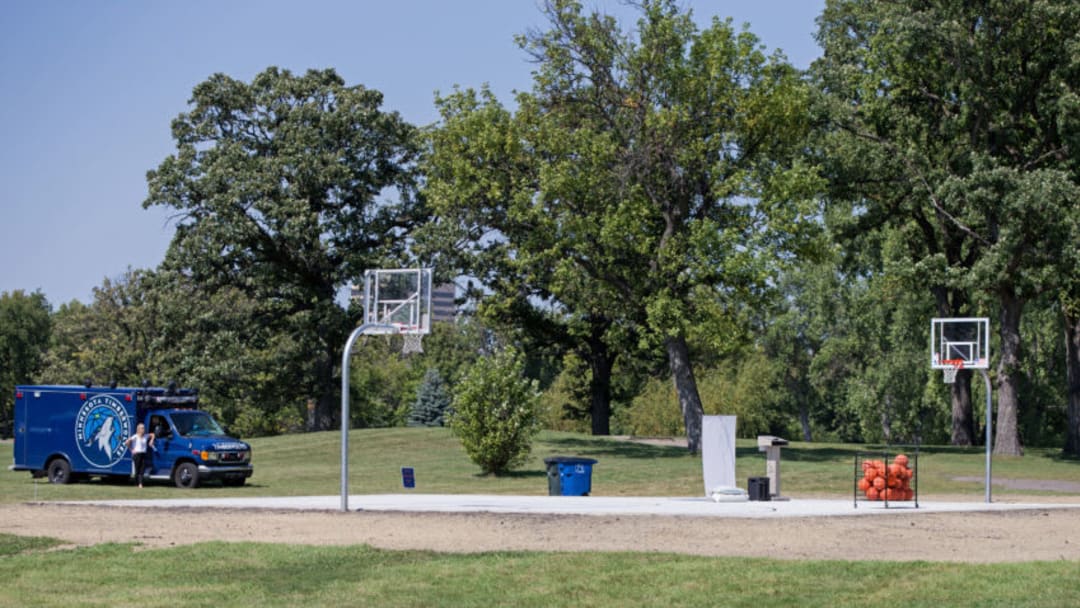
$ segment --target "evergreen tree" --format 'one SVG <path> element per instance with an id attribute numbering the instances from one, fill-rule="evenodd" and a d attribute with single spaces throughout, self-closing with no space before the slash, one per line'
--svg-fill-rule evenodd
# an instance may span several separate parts
<path id="1" fill-rule="evenodd" d="M 448 392 L 446 383 L 436 368 L 428 368 L 418 390 L 416 400 L 408 417 L 408 426 L 416 427 L 423 426 L 444 426 L 444 415 L 451 403 L 451 397 Z"/>

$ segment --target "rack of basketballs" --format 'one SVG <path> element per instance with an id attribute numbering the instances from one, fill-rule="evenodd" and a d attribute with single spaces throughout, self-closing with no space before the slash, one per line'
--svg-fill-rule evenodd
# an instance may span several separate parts
<path id="1" fill-rule="evenodd" d="M 875 452 L 858 452 L 855 457 L 854 492 L 855 507 L 861 501 L 883 502 L 887 508 L 891 502 L 914 502 L 914 507 L 918 507 L 917 477 L 918 463 L 918 452 L 917 447 L 912 456 L 902 452 L 891 455 L 889 451 Z"/>

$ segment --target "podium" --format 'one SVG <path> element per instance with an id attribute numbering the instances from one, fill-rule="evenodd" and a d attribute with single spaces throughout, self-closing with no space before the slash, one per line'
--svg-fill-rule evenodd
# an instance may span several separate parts
<path id="1" fill-rule="evenodd" d="M 769 481 L 769 485 L 770 499 L 774 501 L 783 501 L 788 499 L 782 496 L 781 492 L 780 453 L 781 448 L 790 444 L 787 440 L 779 437 L 768 435 L 758 435 L 758 451 L 765 452 L 767 460 L 766 469 L 766 476 Z"/>

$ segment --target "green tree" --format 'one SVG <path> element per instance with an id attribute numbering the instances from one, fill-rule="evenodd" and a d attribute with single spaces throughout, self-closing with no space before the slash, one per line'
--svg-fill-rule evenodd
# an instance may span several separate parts
<path id="1" fill-rule="evenodd" d="M 415 130 L 396 113 L 381 111 L 382 94 L 360 86 L 349 86 L 332 70 L 312 70 L 301 76 L 270 67 L 247 84 L 218 73 L 194 88 L 190 111 L 178 115 L 171 127 L 177 150 L 147 175 L 149 193 L 143 207 L 162 205 L 176 211 L 177 230 L 166 257 L 165 268 L 185 274 L 212 293 L 226 287 L 241 290 L 248 299 L 266 302 L 260 321 L 293 343 L 298 354 L 277 372 L 293 380 L 296 391 L 315 404 L 315 429 L 331 428 L 335 415 L 335 366 L 352 322 L 335 300 L 338 288 L 404 245 L 402 232 L 422 217 L 414 190 Z"/>
<path id="2" fill-rule="evenodd" d="M 400 347 L 383 337 L 369 336 L 364 339 L 360 345 L 354 348 L 354 364 L 350 366 L 351 376 L 350 386 L 352 392 L 351 425 L 358 428 L 396 427 L 406 425 L 425 369 L 400 355 Z"/>
<path id="3" fill-rule="evenodd" d="M 12 437 L 13 426 L 14 389 L 17 384 L 29 383 L 35 380 L 41 368 L 52 330 L 51 307 L 43 294 L 39 291 L 28 294 L 20 290 L 0 293 L 0 437 Z"/>
<path id="4" fill-rule="evenodd" d="M 842 299 L 843 287 L 834 259 L 829 258 L 818 263 L 809 263 L 785 272 L 778 283 L 777 298 L 761 311 L 759 336 L 762 348 L 768 358 L 783 367 L 779 378 L 781 408 L 797 415 L 802 441 L 813 441 L 815 426 L 820 425 L 831 431 L 831 414 L 835 400 L 831 391 L 818 391 L 811 373 L 815 361 L 829 339 L 841 336 L 846 327 L 833 321 L 843 313 Z"/>
<path id="5" fill-rule="evenodd" d="M 472 91 L 459 91 L 438 101 L 443 121 L 431 134 L 432 151 L 425 169 L 428 177 L 426 194 L 438 218 L 418 232 L 421 250 L 439 258 L 439 265 L 477 278 L 480 284 L 467 293 L 478 302 L 478 316 L 486 323 L 517 333 L 519 339 L 530 342 L 530 352 L 575 353 L 589 367 L 591 431 L 598 436 L 610 433 L 611 370 L 620 352 L 610 344 L 621 337 L 601 300 L 606 296 L 587 276 L 558 272 L 560 231 L 551 230 L 551 221 L 538 211 L 512 202 L 537 190 L 542 166 L 530 147 L 527 123 L 507 111 L 486 89 L 478 95 Z"/>
<path id="6" fill-rule="evenodd" d="M 524 377 L 524 358 L 513 349 L 505 349 L 494 355 L 478 359 L 454 390 L 452 410 L 449 420 L 451 430 L 460 440 L 471 460 L 481 468 L 482 473 L 499 475 L 524 462 L 531 450 L 532 440 L 539 430 L 538 415 L 539 392 L 537 382 Z"/>
<path id="7" fill-rule="evenodd" d="M 424 375 L 408 418 L 408 426 L 444 426 L 444 418 L 452 399 L 445 382 L 435 368 L 429 368 Z"/>
<path id="8" fill-rule="evenodd" d="M 307 396 L 298 389 L 294 378 L 282 373 L 282 369 L 295 369 L 310 352 L 291 333 L 264 321 L 279 313 L 275 302 L 252 297 L 239 288 L 224 286 L 208 290 L 181 272 L 161 271 L 150 287 L 158 293 L 153 299 L 159 311 L 161 325 L 152 346 L 160 362 L 148 378 L 155 382 L 171 380 L 200 390 L 201 406 L 213 413 L 235 433 L 245 436 L 273 435 L 305 428 L 305 423 L 314 424 L 307 411 Z"/>
<path id="9" fill-rule="evenodd" d="M 718 20 L 701 32 L 673 0 L 643 1 L 636 35 L 625 34 L 611 17 L 583 14 L 581 4 L 568 0 L 544 3 L 551 29 L 522 37 L 521 44 L 537 63 L 532 93 L 518 95 L 518 111 L 510 116 L 491 96 L 459 91 L 444 106 L 444 122 L 471 120 L 478 128 L 457 140 L 474 143 L 470 153 L 444 156 L 459 176 L 480 175 L 478 180 L 433 178 L 432 204 L 443 217 L 457 218 L 454 211 L 472 208 L 469 235 L 485 254 L 500 254 L 483 237 L 499 230 L 518 260 L 524 261 L 511 286 L 527 297 L 551 303 L 549 310 L 567 313 L 579 344 L 595 344 L 615 353 L 629 345 L 664 349 L 693 452 L 699 448 L 702 407 L 694 378 L 688 334 L 711 311 L 730 309 L 760 294 L 781 259 L 804 250 L 806 233 L 814 230 L 812 195 L 818 184 L 814 170 L 798 161 L 799 144 L 807 130 L 807 92 L 796 72 L 781 56 L 765 57 L 755 37 Z M 591 347 L 580 354 L 592 363 L 606 363 L 606 354 Z M 610 373 L 611 364 L 593 367 L 594 379 Z M 501 130 L 480 125 L 504 125 Z"/>
<path id="10" fill-rule="evenodd" d="M 44 382 L 63 384 L 89 382 L 100 385 L 113 382 L 128 386 L 139 386 L 144 379 L 163 380 L 158 374 L 161 362 L 160 353 L 156 350 L 157 338 L 162 330 L 162 320 L 154 303 L 155 294 L 151 286 L 156 279 L 153 271 L 129 269 L 116 279 L 106 279 L 93 290 L 93 301 L 88 306 L 76 301 L 62 305 L 54 316 L 54 331 L 41 376 Z"/>
<path id="11" fill-rule="evenodd" d="M 972 315 L 981 300 L 995 310 L 1000 344 L 996 376 L 998 388 L 997 453 L 1021 454 L 1018 420 L 1022 375 L 1020 326 L 1024 307 L 1035 295 L 1055 288 L 1054 266 L 1069 245 L 1064 222 L 1045 222 L 1047 217 L 1067 217 L 1077 198 L 1071 176 L 1061 167 L 1067 158 L 1068 126 L 1076 108 L 1060 102 L 1074 97 L 1077 84 L 1075 54 L 1062 49 L 1076 49 L 1080 6 L 1068 0 L 996 1 L 970 3 L 930 0 L 902 4 L 884 0 L 830 0 L 820 21 L 819 40 L 826 52 L 813 68 L 835 127 L 825 145 L 830 151 L 835 200 L 848 199 L 858 231 L 888 225 L 909 235 L 910 260 L 935 299 L 939 316 Z M 958 395 L 954 392 L 954 442 L 970 433 L 973 416 L 955 410 Z M 971 392 L 967 375 L 956 390 Z"/>

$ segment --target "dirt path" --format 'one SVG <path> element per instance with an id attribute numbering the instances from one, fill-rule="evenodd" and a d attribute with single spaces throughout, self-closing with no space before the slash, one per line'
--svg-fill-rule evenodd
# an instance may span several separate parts
<path id="1" fill-rule="evenodd" d="M 997 513 L 927 514 L 757 520 L 679 517 L 458 514 L 180 509 L 150 509 L 34 504 L 0 505 L 0 532 L 32 536 L 53 536 L 81 546 L 109 542 L 136 542 L 153 548 L 217 540 L 323 545 L 367 544 L 386 549 L 423 549 L 448 552 L 472 552 L 506 550 L 555 551 L 630 551 L 673 552 L 697 555 L 770 557 L 790 559 L 913 560 L 984 562 L 1080 559 L 1080 510 L 1040 510 Z"/>

